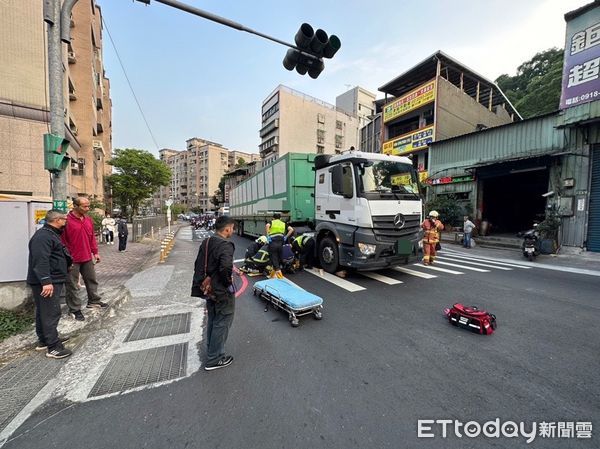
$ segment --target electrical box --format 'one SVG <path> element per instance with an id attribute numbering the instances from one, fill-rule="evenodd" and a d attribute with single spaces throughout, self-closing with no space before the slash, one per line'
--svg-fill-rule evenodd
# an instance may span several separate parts
<path id="1" fill-rule="evenodd" d="M 559 198 L 558 205 L 558 215 L 562 217 L 569 217 L 574 215 L 574 196 L 564 196 Z"/>
<path id="2" fill-rule="evenodd" d="M 46 212 L 52 208 L 52 199 L 40 198 L 12 195 L 0 195 L 0 232 L 3 237 L 2 254 L 0 261 L 0 282 L 24 281 L 27 275 L 28 261 L 28 244 L 35 231 L 43 225 L 39 222 L 45 217 Z"/>

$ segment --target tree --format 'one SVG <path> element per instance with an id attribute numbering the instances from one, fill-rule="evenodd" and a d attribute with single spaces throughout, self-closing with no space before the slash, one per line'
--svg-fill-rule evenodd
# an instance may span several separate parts
<path id="1" fill-rule="evenodd" d="M 534 57 L 520 65 L 515 76 L 504 74 L 497 78 L 496 82 L 523 117 L 527 118 L 551 112 L 558 110 L 560 99 L 564 51 L 557 48 L 552 48 L 537 54 Z"/>
<path id="2" fill-rule="evenodd" d="M 225 198 L 225 190 L 226 180 L 229 178 L 225 175 L 223 175 L 218 185 L 218 195 L 220 195 L 220 198 Z"/>
<path id="3" fill-rule="evenodd" d="M 237 162 L 237 163 L 234 168 L 238 168 L 246 165 L 246 162 L 244 158 L 242 157 L 240 157 Z"/>
<path id="4" fill-rule="evenodd" d="M 146 150 L 128 149 L 116 149 L 113 157 L 108 163 L 116 168 L 117 173 L 110 175 L 107 180 L 112 189 L 113 197 L 123 211 L 128 211 L 131 217 L 136 215 L 142 202 L 156 192 L 159 187 L 168 185 L 171 178 L 171 173 L 169 169 L 163 162 L 158 160 Z"/>
<path id="5" fill-rule="evenodd" d="M 210 200 L 210 202 L 216 207 L 214 208 L 218 208 L 219 204 L 221 203 L 220 194 L 221 194 L 220 190 L 216 190 L 214 193 L 213 197 Z"/>

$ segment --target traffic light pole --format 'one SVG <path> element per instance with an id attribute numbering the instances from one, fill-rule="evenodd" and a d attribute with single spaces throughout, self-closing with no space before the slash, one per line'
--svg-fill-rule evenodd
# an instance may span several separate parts
<path id="1" fill-rule="evenodd" d="M 65 134 L 64 92 L 63 57 L 62 59 L 63 42 L 70 42 L 70 19 L 72 8 L 78 0 L 65 0 L 61 10 L 61 0 L 44 0 L 44 20 L 47 24 L 48 56 L 48 75 L 50 127 L 51 133 L 64 138 Z M 53 207 L 66 211 L 67 189 L 67 170 L 52 172 L 52 189 Z"/>
<path id="2" fill-rule="evenodd" d="M 241 24 L 200 9 L 180 2 L 175 0 L 155 0 L 155 1 L 189 13 L 232 28 L 255 35 L 294 49 L 306 57 L 318 60 L 319 58 L 312 54 L 304 51 L 296 46 L 287 42 L 281 40 L 265 34 L 248 28 Z M 149 4 L 151 0 L 136 0 L 142 3 Z"/>

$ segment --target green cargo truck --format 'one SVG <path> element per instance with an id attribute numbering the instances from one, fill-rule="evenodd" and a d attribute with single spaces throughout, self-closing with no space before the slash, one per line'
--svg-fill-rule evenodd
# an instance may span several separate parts
<path id="1" fill-rule="evenodd" d="M 287 222 L 294 227 L 301 226 L 313 226 L 315 216 L 314 197 L 314 154 L 288 153 L 280 158 L 273 164 L 261 170 L 235 188 L 230 194 L 230 215 L 237 220 L 239 233 L 254 236 L 264 235 L 265 231 L 265 223 L 271 220 L 273 212 L 282 212 Z"/>
<path id="2" fill-rule="evenodd" d="M 295 228 L 309 228 L 315 232 L 317 255 L 323 268 L 330 272 L 346 267 L 362 270 L 371 270 L 409 262 L 418 255 L 422 206 L 419 195 L 417 176 L 410 160 L 404 157 L 350 151 L 334 156 L 297 153 L 288 153 L 237 186 L 230 194 L 230 215 L 237 220 L 238 233 L 254 236 L 262 235 L 274 212 L 280 212 L 283 219 Z"/>

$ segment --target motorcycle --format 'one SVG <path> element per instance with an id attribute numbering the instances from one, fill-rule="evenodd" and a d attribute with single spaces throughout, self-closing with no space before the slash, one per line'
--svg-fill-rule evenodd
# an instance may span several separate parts
<path id="1" fill-rule="evenodd" d="M 537 224 L 534 224 L 534 228 L 527 231 L 522 234 L 523 240 L 522 248 L 523 254 L 529 261 L 533 261 L 540 251 L 539 242 L 539 232 L 537 229 Z"/>

